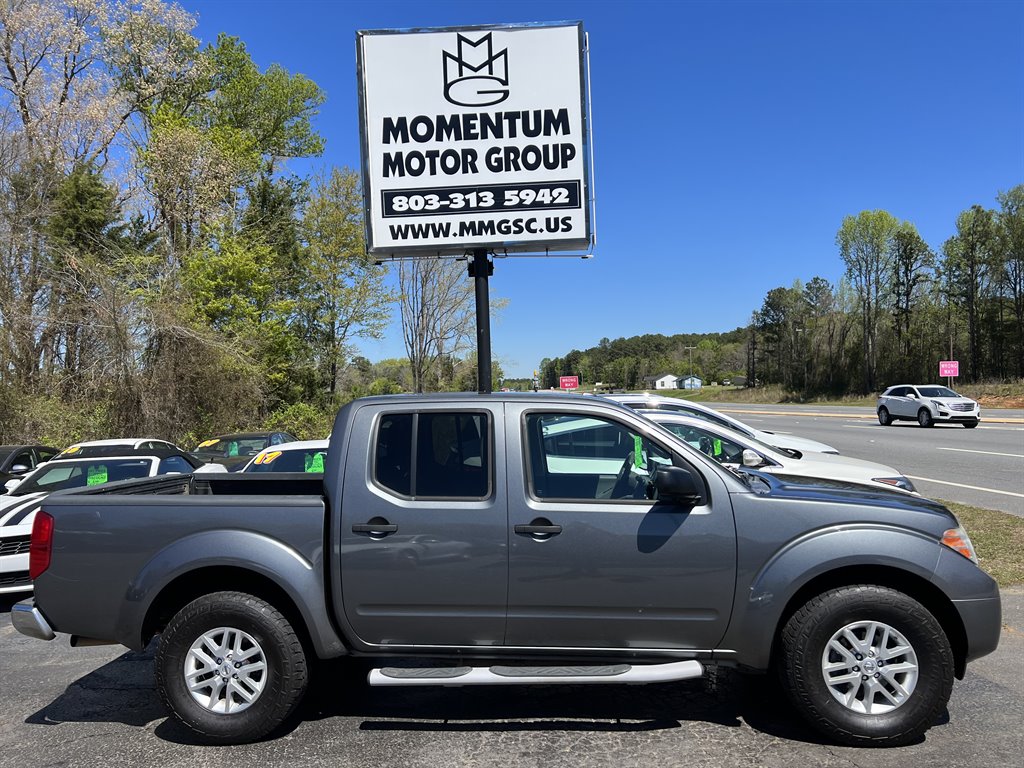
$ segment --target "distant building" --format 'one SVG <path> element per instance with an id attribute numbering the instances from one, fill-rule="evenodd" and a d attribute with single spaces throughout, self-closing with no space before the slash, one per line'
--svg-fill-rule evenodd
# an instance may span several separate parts
<path id="1" fill-rule="evenodd" d="M 733 376 L 730 383 L 734 386 L 741 387 L 747 386 L 747 376 Z"/>
<path id="2" fill-rule="evenodd" d="M 702 379 L 696 376 L 688 376 L 684 377 L 680 377 L 677 381 L 677 387 L 683 389 L 692 390 L 701 389 L 703 385 Z"/>
<path id="3" fill-rule="evenodd" d="M 652 376 L 644 377 L 645 388 L 652 389 L 679 389 L 679 378 L 672 374 L 665 373 L 658 376 Z"/>

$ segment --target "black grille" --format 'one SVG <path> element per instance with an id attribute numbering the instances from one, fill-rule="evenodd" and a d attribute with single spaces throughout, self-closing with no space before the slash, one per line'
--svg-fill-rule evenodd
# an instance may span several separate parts
<path id="1" fill-rule="evenodd" d="M 28 553 L 30 549 L 30 535 L 12 537 L 0 540 L 0 556 L 14 555 Z"/>
<path id="2" fill-rule="evenodd" d="M 17 572 L 11 572 L 0 575 L 0 588 L 20 586 L 31 586 L 31 581 L 27 571 L 21 571 Z"/>

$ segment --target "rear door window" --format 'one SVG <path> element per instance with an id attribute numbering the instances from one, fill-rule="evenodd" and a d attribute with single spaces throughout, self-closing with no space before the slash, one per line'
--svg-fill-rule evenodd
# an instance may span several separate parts
<path id="1" fill-rule="evenodd" d="M 418 413 L 384 414 L 378 422 L 374 452 L 373 478 L 376 484 L 402 496 L 421 499 L 482 499 L 490 496 L 492 471 L 491 428 L 489 415 L 482 412 L 455 412 L 427 411 Z"/>

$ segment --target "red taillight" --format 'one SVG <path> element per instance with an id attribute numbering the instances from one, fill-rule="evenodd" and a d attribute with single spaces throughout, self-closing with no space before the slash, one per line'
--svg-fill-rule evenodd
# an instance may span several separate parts
<path id="1" fill-rule="evenodd" d="M 41 510 L 36 513 L 33 524 L 30 547 L 29 560 L 29 578 L 35 581 L 50 565 L 53 531 L 53 520 L 52 516 Z"/>

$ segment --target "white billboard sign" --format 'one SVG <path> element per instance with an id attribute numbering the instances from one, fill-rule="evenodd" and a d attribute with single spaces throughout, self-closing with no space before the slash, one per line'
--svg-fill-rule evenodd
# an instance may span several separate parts
<path id="1" fill-rule="evenodd" d="M 459 253 L 481 248 L 512 253 L 534 253 L 555 250 L 584 251 L 592 246 L 589 131 L 586 101 L 585 37 L 581 23 L 357 32 L 364 199 L 368 251 L 381 258 Z"/>

